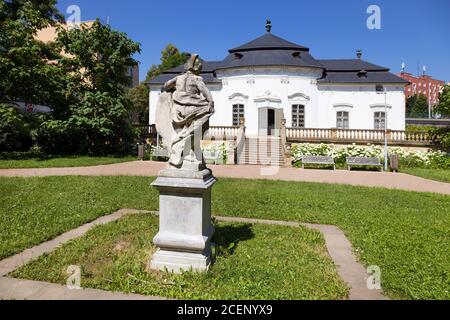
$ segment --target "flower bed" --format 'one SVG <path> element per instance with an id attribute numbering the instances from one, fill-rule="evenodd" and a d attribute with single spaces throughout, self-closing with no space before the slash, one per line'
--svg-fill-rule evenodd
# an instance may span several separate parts
<path id="1" fill-rule="evenodd" d="M 374 157 L 379 158 L 383 163 L 384 159 L 384 147 L 376 145 L 359 146 L 355 144 L 344 146 L 336 146 L 332 144 L 320 144 L 316 145 L 305 143 L 307 144 L 292 144 L 291 149 L 294 166 L 300 166 L 302 156 L 332 156 L 339 167 L 345 166 L 346 157 Z M 406 151 L 399 147 L 388 147 L 389 154 L 395 154 L 399 156 L 400 164 L 406 167 L 436 168 L 445 169 L 450 169 L 450 158 L 448 154 L 444 152 L 431 150 L 427 151 Z"/>

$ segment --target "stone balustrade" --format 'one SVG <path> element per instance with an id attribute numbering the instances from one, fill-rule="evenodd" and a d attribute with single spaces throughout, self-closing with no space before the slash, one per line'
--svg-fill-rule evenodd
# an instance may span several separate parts
<path id="1" fill-rule="evenodd" d="M 333 143 L 379 143 L 384 142 L 385 130 L 349 129 L 342 129 L 300 128 L 286 128 L 286 138 L 288 142 Z M 387 139 L 390 144 L 427 146 L 432 144 L 432 138 L 428 132 L 409 132 L 403 131 L 387 130 Z"/>
<path id="2" fill-rule="evenodd" d="M 205 133 L 204 139 L 207 140 L 232 140 L 236 139 L 239 133 L 240 126 L 210 126 L 209 130 Z"/>

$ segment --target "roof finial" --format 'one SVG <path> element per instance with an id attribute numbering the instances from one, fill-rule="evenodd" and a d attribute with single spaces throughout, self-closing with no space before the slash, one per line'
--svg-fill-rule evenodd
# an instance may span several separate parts
<path id="1" fill-rule="evenodd" d="M 356 52 L 357 57 L 360 61 L 362 57 L 362 50 L 360 49 L 359 48 Z"/>
<path id="2" fill-rule="evenodd" d="M 267 19 L 266 24 L 266 28 L 267 32 L 269 32 L 270 34 L 272 26 L 271 21 L 270 19 Z"/>

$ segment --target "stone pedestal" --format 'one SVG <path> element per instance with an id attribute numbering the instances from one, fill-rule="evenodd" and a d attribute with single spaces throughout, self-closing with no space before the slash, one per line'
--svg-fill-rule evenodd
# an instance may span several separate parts
<path id="1" fill-rule="evenodd" d="M 153 240 L 158 249 L 151 259 L 150 264 L 151 269 L 168 271 L 178 273 L 189 270 L 202 272 L 207 270 L 211 262 L 211 238 L 214 232 L 214 228 L 211 223 L 211 189 L 216 180 L 209 169 L 198 171 L 175 169 L 167 169 L 160 172 L 156 180 L 152 184 L 160 193 L 160 224 L 159 232 Z"/>

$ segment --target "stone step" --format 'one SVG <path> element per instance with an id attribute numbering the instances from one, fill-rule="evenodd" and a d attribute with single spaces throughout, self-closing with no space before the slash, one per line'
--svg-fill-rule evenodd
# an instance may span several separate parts
<path id="1" fill-rule="evenodd" d="M 238 162 L 239 164 L 248 165 L 265 165 L 284 166 L 285 162 L 283 152 L 283 147 L 281 143 L 281 139 L 277 137 L 254 137 L 248 138 L 247 136 L 241 156 Z"/>
<path id="2" fill-rule="evenodd" d="M 239 164 L 244 165 L 249 165 L 247 164 L 256 165 L 269 165 L 284 166 L 284 162 L 278 162 L 260 161 L 241 161 L 243 162 L 239 162 Z"/>

